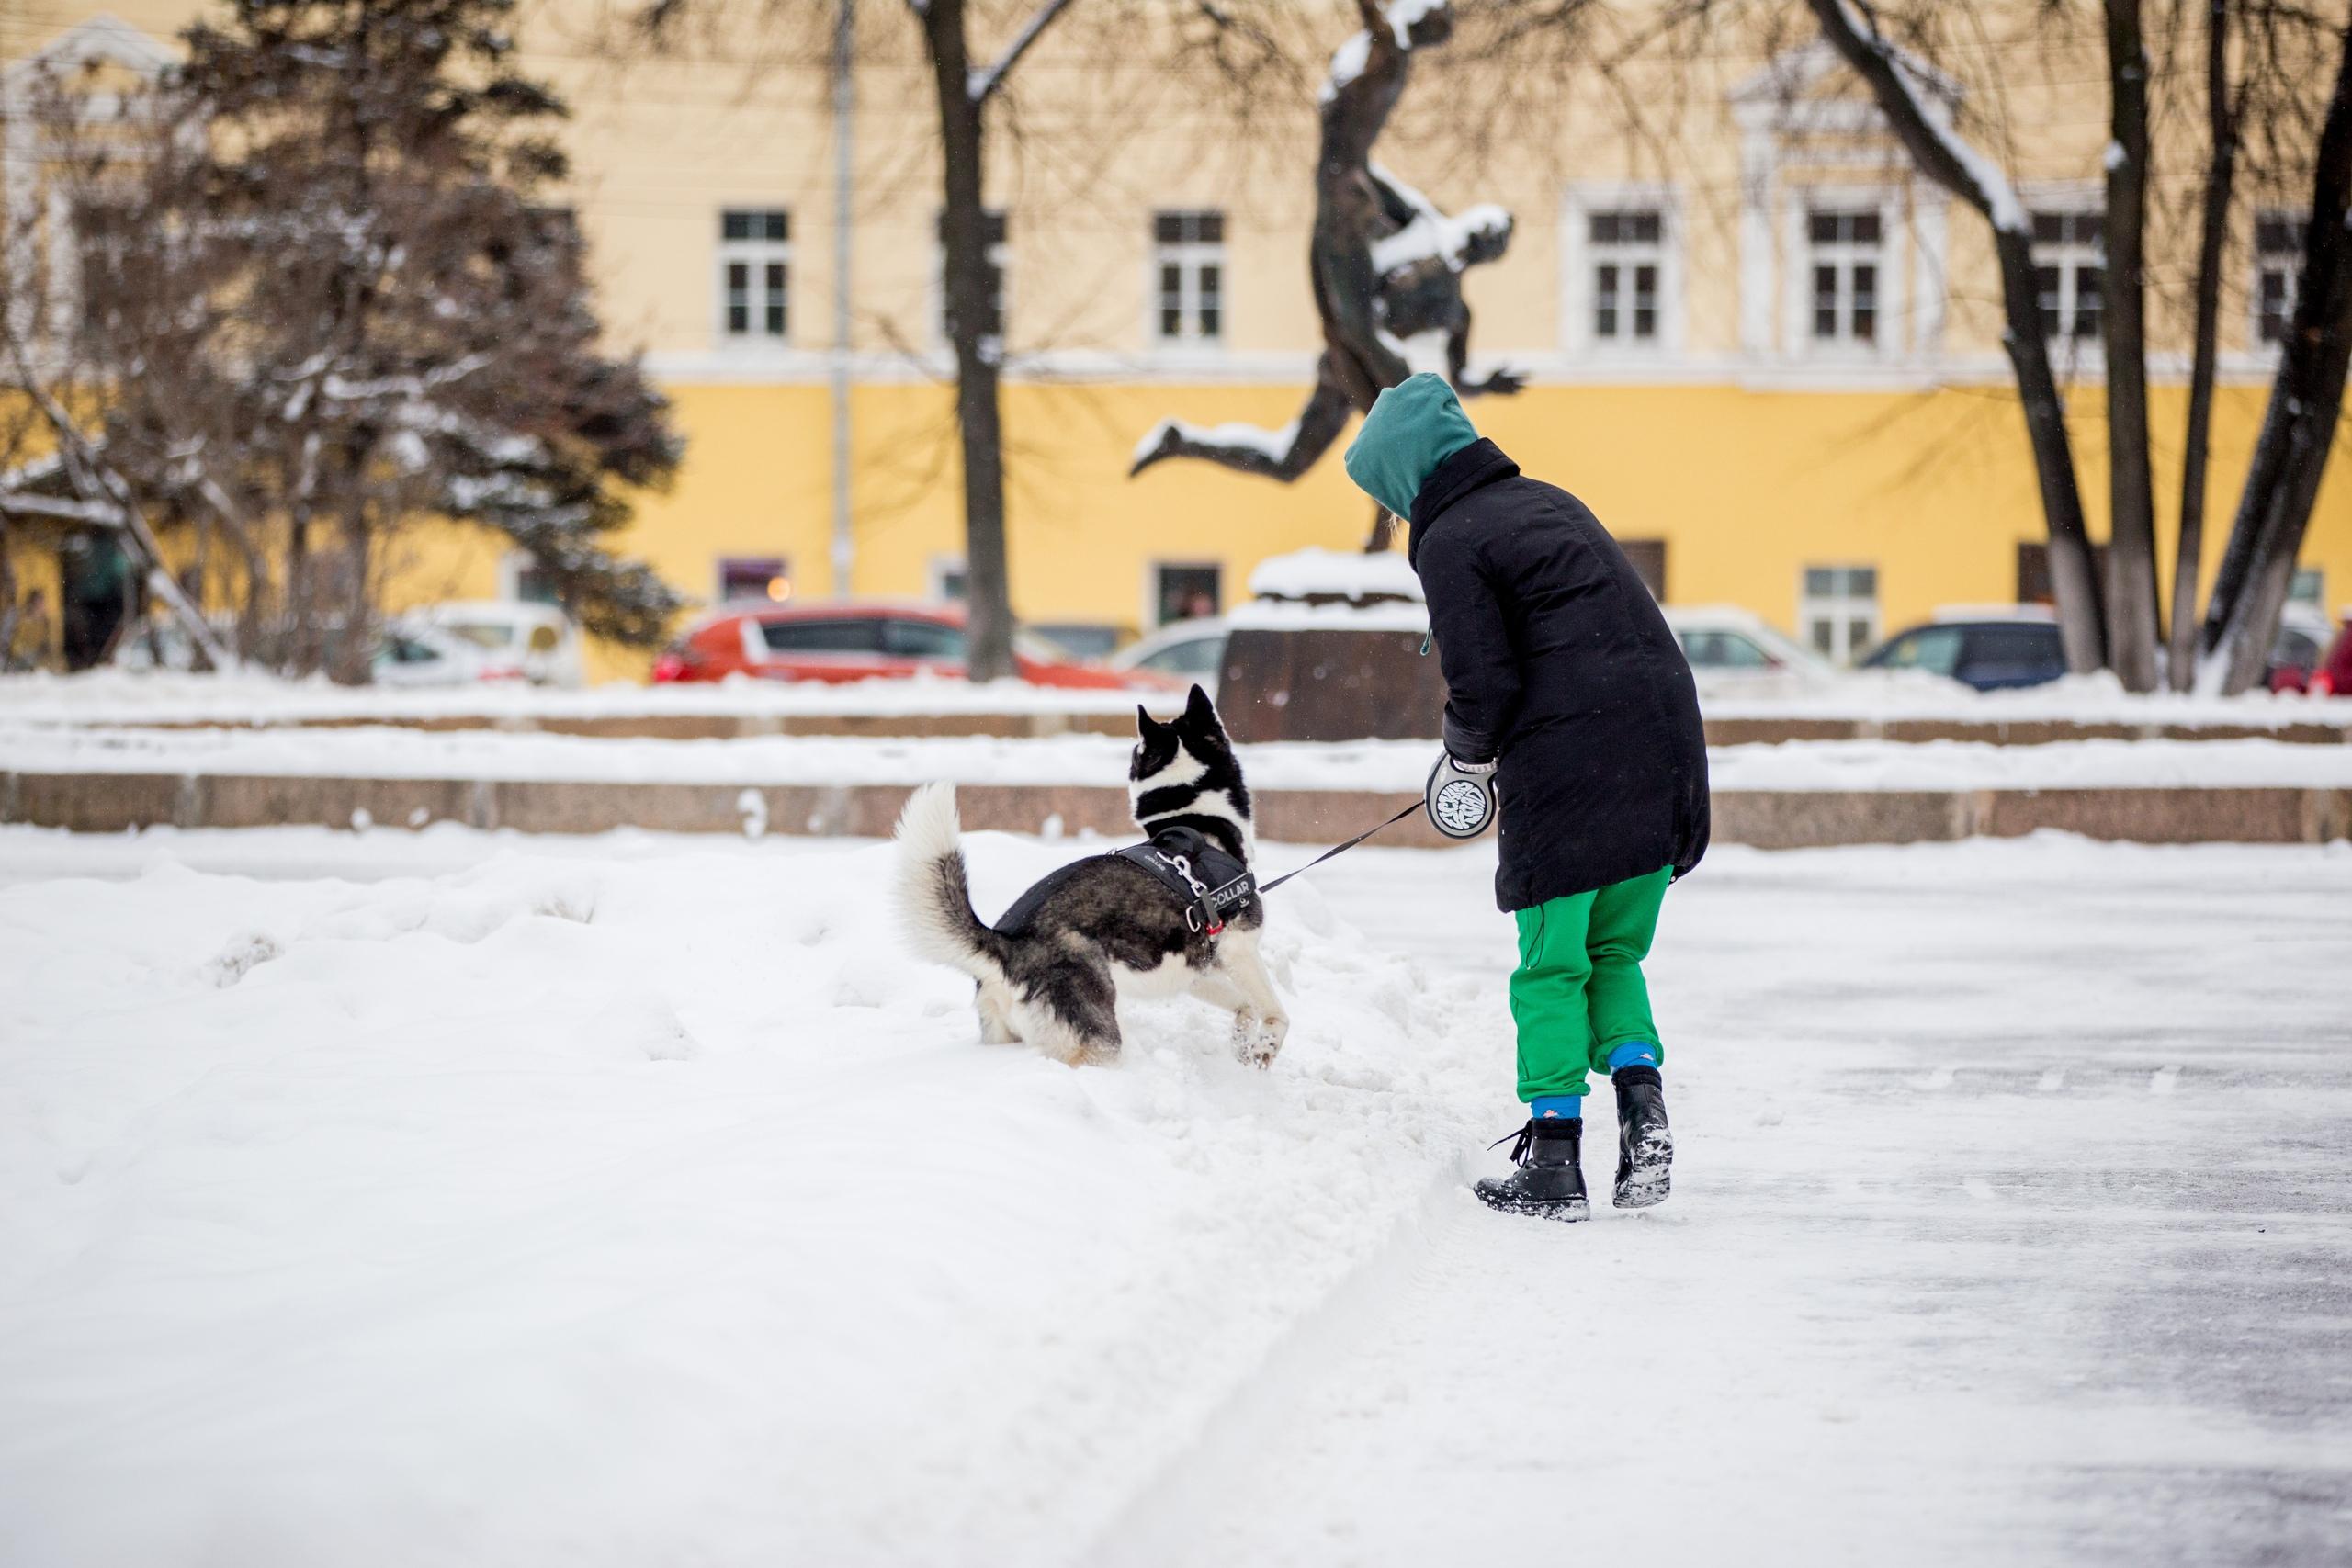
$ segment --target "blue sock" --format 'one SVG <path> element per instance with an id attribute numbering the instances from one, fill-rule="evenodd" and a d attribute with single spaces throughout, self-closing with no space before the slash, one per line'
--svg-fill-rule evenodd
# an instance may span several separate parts
<path id="1" fill-rule="evenodd" d="M 1537 1096 L 1529 1102 L 1530 1115 L 1535 1119 L 1556 1118 L 1581 1119 L 1582 1095 Z"/>
<path id="2" fill-rule="evenodd" d="M 1628 1042 L 1613 1048 L 1608 1060 L 1608 1069 L 1612 1073 L 1628 1066 L 1639 1066 L 1658 1067 L 1658 1048 L 1653 1043 L 1642 1042 Z"/>

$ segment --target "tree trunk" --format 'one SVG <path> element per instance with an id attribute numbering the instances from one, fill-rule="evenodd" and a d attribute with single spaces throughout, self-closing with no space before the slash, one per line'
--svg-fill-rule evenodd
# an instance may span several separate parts
<path id="1" fill-rule="evenodd" d="M 1871 89 L 1881 111 L 1921 173 L 1970 205 L 1991 224 L 2002 279 L 2006 350 L 2013 366 L 2043 504 L 2052 583 L 2068 668 L 2078 674 L 2097 671 L 2107 661 L 2100 586 L 2085 521 L 2064 411 L 2041 328 L 2029 222 L 2013 191 L 1982 154 L 1962 146 L 1946 113 L 1933 104 L 1902 64 L 1894 46 L 1873 29 L 1866 34 L 1849 0 L 1807 0 L 1826 39 Z"/>
<path id="2" fill-rule="evenodd" d="M 2346 232 L 2346 205 L 2352 205 L 2352 33 L 2348 33 L 2318 141 L 2300 294 L 2208 614 L 2200 682 L 2229 693 L 2245 692 L 2262 677 L 2329 454 L 2352 355 L 2352 240 Z"/>
<path id="3" fill-rule="evenodd" d="M 2019 395 L 2045 517 L 2051 580 L 2068 670 L 2086 674 L 2105 667 L 2107 652 L 2102 586 L 2085 517 L 2061 396 L 2042 333 L 2029 231 L 1996 230 L 1995 244 L 2003 281 L 2004 342 Z"/>
<path id="4" fill-rule="evenodd" d="M 2128 691 L 2149 692 L 2156 685 L 2155 652 L 2159 635 L 2145 353 L 2143 256 L 2148 145 L 2148 63 L 2142 32 L 2140 0 L 2105 0 L 2112 133 L 2106 162 L 2104 356 L 2107 370 L 2110 504 L 2108 602 L 2109 661 Z"/>
<path id="5" fill-rule="evenodd" d="M 943 265 L 946 323 L 956 362 L 956 400 L 965 499 L 968 613 L 967 671 L 974 682 L 1011 677 L 1017 673 L 1012 649 L 1013 625 L 1009 592 L 1000 397 L 1001 340 L 989 330 L 992 303 L 983 188 L 983 106 L 975 100 L 966 34 L 964 0 L 932 0 L 922 15 L 934 72 L 944 164 Z"/>
<path id="6" fill-rule="evenodd" d="M 2186 694 L 2194 684 L 2199 637 L 2198 594 L 2211 444 L 2211 419 L 2216 376 L 2221 294 L 2238 145 L 2236 118 L 2229 84 L 2227 60 L 2231 10 L 2230 0 L 2211 0 L 2208 17 L 2207 86 L 2211 151 L 2204 198 L 2195 298 L 2194 347 L 2188 389 L 2178 537 L 2177 546 L 2167 660 L 2171 689 Z"/>

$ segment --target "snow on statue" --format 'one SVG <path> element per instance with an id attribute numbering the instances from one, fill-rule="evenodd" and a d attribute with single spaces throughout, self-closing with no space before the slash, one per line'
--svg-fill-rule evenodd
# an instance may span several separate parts
<path id="1" fill-rule="evenodd" d="M 1471 316 L 1463 297 L 1462 276 L 1469 267 L 1500 258 L 1510 244 L 1514 220 L 1501 207 L 1482 204 L 1452 218 L 1371 158 L 1371 152 L 1404 90 L 1414 49 L 1442 45 L 1452 35 L 1453 18 L 1443 0 L 1395 0 L 1385 7 L 1358 0 L 1366 26 L 1337 50 L 1320 99 L 1320 137 L 1310 271 L 1324 341 L 1315 387 L 1298 419 L 1274 432 L 1242 423 L 1206 427 L 1170 419 L 1156 426 L 1137 446 L 1131 476 L 1170 457 L 1193 457 L 1290 483 L 1309 469 L 1337 439 L 1351 413 L 1368 411 L 1380 391 L 1407 378 L 1411 341 L 1443 334 L 1445 374 L 1462 396 L 1516 393 L 1522 382 L 1506 370 L 1475 380 L 1465 376 Z M 1374 548 L 1385 548 L 1390 525 L 1383 513 L 1374 533 Z"/>

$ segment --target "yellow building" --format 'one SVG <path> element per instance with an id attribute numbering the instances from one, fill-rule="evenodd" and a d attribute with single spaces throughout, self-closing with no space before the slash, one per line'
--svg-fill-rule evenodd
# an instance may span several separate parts
<path id="1" fill-rule="evenodd" d="M 1657 578 L 1668 602 L 1742 604 L 1838 656 L 1950 603 L 2005 603 L 2032 591 L 2041 520 L 2021 423 L 2007 377 L 1984 223 L 1910 172 L 1834 57 L 1801 34 L 1776 48 L 1710 49 L 1602 85 L 1576 76 L 1473 150 L 1455 106 L 1480 91 L 1477 70 L 1431 51 L 1377 155 L 1448 210 L 1498 201 L 1517 218 L 1509 254 L 1468 274 L 1474 369 L 1513 368 L 1526 389 L 1473 402 L 1473 417 L 1532 473 L 1577 491 Z M 835 118 L 820 6 L 678 59 L 610 48 L 602 13 L 581 0 L 532 12 L 523 58 L 571 98 L 576 210 L 591 241 L 613 338 L 643 347 L 690 444 L 675 489 L 647 499 L 624 546 L 698 599 L 777 585 L 799 595 L 938 593 L 960 570 L 960 501 L 936 281 L 937 164 L 928 71 L 901 6 L 868 0 L 854 80 L 848 344 L 836 354 Z M 989 198 L 1001 206 L 1012 597 L 1025 619 L 1149 627 L 1200 592 L 1230 604 L 1265 556 L 1362 540 L 1371 512 L 1331 456 L 1290 487 L 1182 461 L 1125 477 L 1135 443 L 1163 418 L 1278 428 L 1297 414 L 1320 343 L 1305 267 L 1316 119 L 1308 93 L 1266 101 L 1238 135 L 1204 70 L 1148 68 L 1084 29 L 1081 0 L 995 111 Z M 2064 36 L 2020 3 L 1970 59 L 1961 89 L 1996 96 L 2021 193 L 2036 215 L 2047 302 L 2095 534 L 2103 532 L 2105 450 L 2096 339 L 2106 88 L 2095 35 Z M 2297 196 L 2291 186 L 2249 192 L 2230 274 L 2210 510 L 2210 573 L 2261 413 L 2282 301 L 2292 294 Z M 2151 242 L 2161 551 L 2177 505 L 2194 201 L 2163 201 Z M 195 12 L 174 0 L 134 0 L 116 20 L 45 12 L 7 19 L 7 53 L 151 62 Z M 401 588 L 407 600 L 515 593 L 523 574 L 481 536 L 416 535 Z M 2306 597 L 2352 600 L 2352 479 L 2333 467 L 2304 552 Z M 846 530 L 836 531 L 835 371 L 847 379 Z M 2159 149 L 2164 189 L 2195 189 L 2198 150 Z"/>

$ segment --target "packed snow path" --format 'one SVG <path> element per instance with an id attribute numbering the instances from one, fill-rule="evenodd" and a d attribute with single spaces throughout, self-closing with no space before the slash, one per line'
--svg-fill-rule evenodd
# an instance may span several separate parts
<path id="1" fill-rule="evenodd" d="M 1560 1227 L 1490 1213 L 1454 1188 L 1436 1194 L 1404 1238 L 1307 1325 L 1104 1545 L 1102 1563 L 1400 1563 L 1582 1560 L 1674 1563 L 2311 1563 L 2352 1561 L 2352 913 L 2346 856 L 2112 850 L 2056 841 L 2036 848 L 1720 857 L 1670 898 L 1653 976 L 1680 1142 L 1675 1199 L 1647 1214 L 1606 1206 L 1614 1120 L 1598 1091 L 1584 1156 L 1596 1223 Z M 1466 878 L 1356 865 L 1351 910 L 1376 939 L 1504 985 L 1510 936 Z"/>
<path id="2" fill-rule="evenodd" d="M 1570 1228 L 1488 1214 L 1462 1188 L 1514 1119 L 1502 987 L 1511 938 L 1486 897 L 1486 853 L 1356 852 L 1282 892 L 1273 959 L 1300 1023 L 1270 1075 L 1223 1060 L 1213 1017 L 1188 1003 L 1146 1010 L 1121 1068 L 1079 1073 L 976 1043 L 956 985 L 890 950 L 873 848 L 297 831 L 98 840 L 0 830 L 0 1559 L 14 1564 L 542 1562 L 1414 1563 L 1560 1558 L 1675 1562 L 2324 1562 L 2352 1529 L 2352 852 L 2031 842 L 1717 856 L 1670 898 L 1654 972 L 1681 1152 L 1669 1205 Z M 1070 849 L 989 836 L 974 845 L 978 897 L 997 903 Z M 1604 1089 L 1585 1163 L 1600 1184 L 1611 1165 Z"/>

